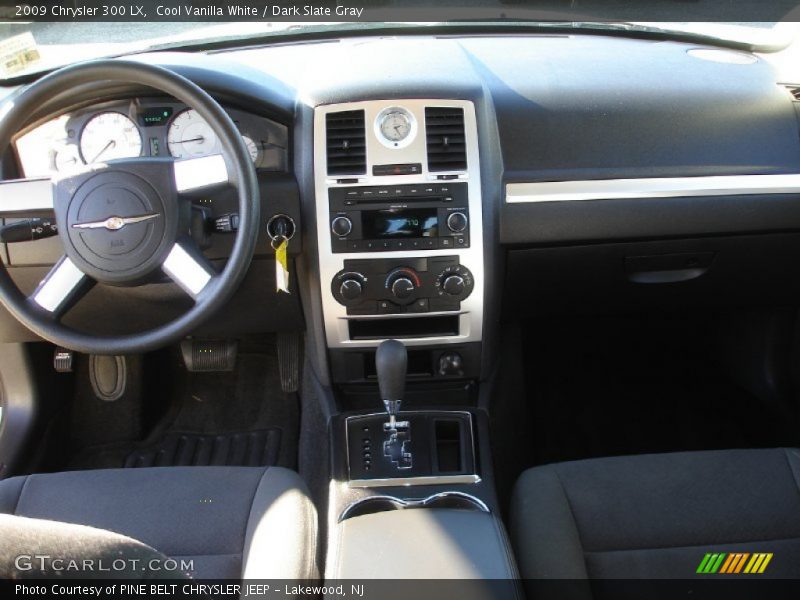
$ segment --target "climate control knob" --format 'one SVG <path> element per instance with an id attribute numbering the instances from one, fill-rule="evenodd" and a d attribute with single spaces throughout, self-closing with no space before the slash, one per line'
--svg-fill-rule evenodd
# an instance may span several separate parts
<path id="1" fill-rule="evenodd" d="M 367 281 L 367 277 L 358 271 L 350 270 L 342 270 L 333 279 L 331 283 L 331 292 L 335 299 L 341 304 L 348 306 L 359 304 L 368 290 Z"/>
<path id="2" fill-rule="evenodd" d="M 343 298 L 348 301 L 351 301 L 359 298 L 363 292 L 363 287 L 360 281 L 356 279 L 345 279 L 341 284 L 339 292 Z"/>
<path id="3" fill-rule="evenodd" d="M 340 237 L 346 236 L 350 234 L 352 230 L 352 221 L 347 217 L 343 216 L 339 216 L 334 218 L 331 224 L 331 229 L 334 234 Z"/>
<path id="4" fill-rule="evenodd" d="M 464 292 L 466 285 L 463 277 L 459 275 L 454 274 L 445 277 L 442 283 L 442 288 L 447 294 L 455 296 L 460 295 Z"/>
<path id="5" fill-rule="evenodd" d="M 413 293 L 415 286 L 411 279 L 404 277 L 399 277 L 392 284 L 391 291 L 394 296 L 399 299 L 404 299 L 409 297 Z"/>
<path id="6" fill-rule="evenodd" d="M 454 212 L 449 215 L 446 222 L 449 229 L 453 232 L 459 233 L 464 231 L 468 224 L 467 216 L 461 212 Z"/>
<path id="7" fill-rule="evenodd" d="M 439 297 L 451 301 L 462 301 L 469 297 L 473 290 L 475 284 L 473 275 L 466 266 L 458 264 L 446 267 L 437 277 L 435 283 Z"/>

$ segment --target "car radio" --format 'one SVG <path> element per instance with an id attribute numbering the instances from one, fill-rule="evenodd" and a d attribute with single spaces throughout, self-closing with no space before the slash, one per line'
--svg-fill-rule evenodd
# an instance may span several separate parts
<path id="1" fill-rule="evenodd" d="M 465 182 L 439 182 L 413 185 L 398 185 L 355 187 L 337 187 L 329 190 L 331 244 L 333 253 L 465 248 L 469 246 L 469 220 L 467 186 Z"/>

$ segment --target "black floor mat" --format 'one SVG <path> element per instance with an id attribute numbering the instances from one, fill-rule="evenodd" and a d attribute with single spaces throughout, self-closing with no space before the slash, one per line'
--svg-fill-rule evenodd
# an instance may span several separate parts
<path id="1" fill-rule="evenodd" d="M 220 435 L 210 435 L 174 432 L 168 432 L 158 443 L 140 448 L 130 453 L 125 460 L 124 467 L 187 466 L 271 466 L 277 464 L 279 455 L 281 432 L 278 428 Z"/>
<path id="2" fill-rule="evenodd" d="M 145 370 L 146 383 L 143 402 L 159 417 L 143 427 L 146 437 L 110 442 L 103 440 L 74 446 L 66 465 L 68 469 L 114 468 L 137 466 L 185 465 L 276 466 L 296 468 L 299 427 L 299 405 L 297 394 L 282 392 L 274 344 L 270 338 L 267 343 L 241 348 L 234 371 L 215 373 L 187 373 L 176 354 L 164 352 L 149 361 L 152 366 Z M 75 400 L 83 405 L 81 416 L 92 428 L 101 429 L 115 416 L 114 405 L 89 396 L 84 392 Z"/>

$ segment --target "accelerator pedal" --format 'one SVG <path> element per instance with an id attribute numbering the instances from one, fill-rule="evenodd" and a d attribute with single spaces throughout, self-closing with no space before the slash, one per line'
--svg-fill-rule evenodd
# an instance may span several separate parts
<path id="1" fill-rule="evenodd" d="M 290 393 L 297 392 L 299 388 L 299 381 L 301 365 L 301 337 L 299 333 L 295 332 L 278 332 L 276 335 L 276 340 L 281 386 L 283 393 Z"/>
<path id="2" fill-rule="evenodd" d="M 181 341 L 181 351 L 186 369 L 190 372 L 228 372 L 234 370 L 238 351 L 238 343 L 234 340 L 198 340 L 190 339 Z"/>

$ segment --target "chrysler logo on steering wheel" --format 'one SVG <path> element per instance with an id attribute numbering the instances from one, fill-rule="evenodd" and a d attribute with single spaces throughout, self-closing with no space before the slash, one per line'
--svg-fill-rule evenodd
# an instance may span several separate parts
<path id="1" fill-rule="evenodd" d="M 72 224 L 72 228 L 85 229 L 95 229 L 104 228 L 111 231 L 117 231 L 129 224 L 134 224 L 150 220 L 158 217 L 159 213 L 149 213 L 151 214 L 129 217 L 125 217 L 113 216 L 101 221 L 78 223 Z"/>

